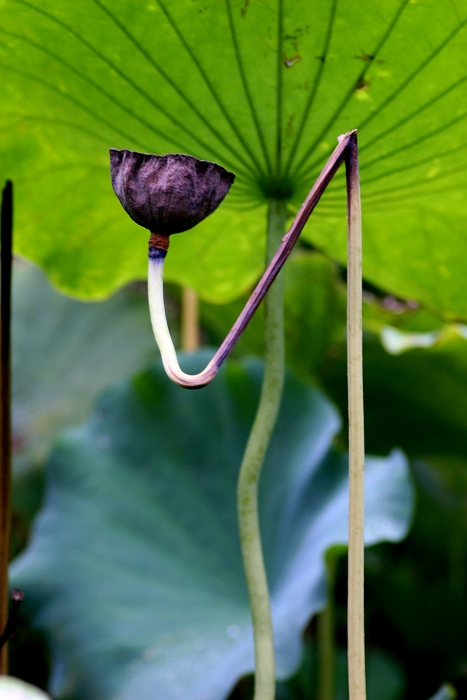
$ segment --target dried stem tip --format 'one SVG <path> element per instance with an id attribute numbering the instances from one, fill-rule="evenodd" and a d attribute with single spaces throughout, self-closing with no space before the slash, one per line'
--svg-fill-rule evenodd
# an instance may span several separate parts
<path id="1" fill-rule="evenodd" d="M 124 150 L 110 149 L 110 161 L 112 185 L 115 192 L 125 210 L 136 223 L 153 232 L 167 236 L 190 229 L 200 222 L 217 208 L 229 190 L 236 176 L 217 164 L 181 154 L 170 154 L 163 156 L 146 154 Z"/>

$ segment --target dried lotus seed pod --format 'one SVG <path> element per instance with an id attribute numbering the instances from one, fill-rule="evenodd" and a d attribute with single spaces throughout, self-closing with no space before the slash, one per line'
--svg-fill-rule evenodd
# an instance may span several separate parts
<path id="1" fill-rule="evenodd" d="M 135 222 L 152 232 L 166 236 L 185 231 L 193 227 L 209 215 L 217 208 L 228 192 L 236 176 L 217 164 L 181 154 L 153 155 L 124 150 L 110 149 L 110 160 L 111 176 L 113 188 L 124 209 Z"/>

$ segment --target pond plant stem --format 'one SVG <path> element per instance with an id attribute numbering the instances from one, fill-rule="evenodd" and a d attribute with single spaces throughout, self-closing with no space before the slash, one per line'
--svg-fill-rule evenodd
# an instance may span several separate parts
<path id="1" fill-rule="evenodd" d="M 258 489 L 261 470 L 280 407 L 284 381 L 285 363 L 283 310 L 284 306 L 283 272 L 276 279 L 265 299 L 265 357 L 264 374 L 259 403 L 242 461 L 237 488 L 237 504 L 241 547 L 253 621 L 255 656 L 255 681 L 254 700 L 275 700 L 275 669 L 273 633 L 268 586 L 261 542 L 258 508 Z M 272 201 L 269 206 L 268 228 L 267 261 L 271 260 L 285 232 L 286 212 L 285 202 Z"/>
<path id="2" fill-rule="evenodd" d="M 0 336 L 0 635 L 4 634 L 8 621 L 8 569 L 10 549 L 11 507 L 11 404 L 10 344 L 12 240 L 13 220 L 13 190 L 12 183 L 8 180 L 2 192 L 0 240 L 1 244 L 1 267 Z M 3 644 L 0 650 L 0 675 L 5 675 L 8 670 L 7 644 Z"/>
<path id="3" fill-rule="evenodd" d="M 364 436 L 362 334 L 362 234 L 360 188 L 358 161 L 357 135 L 353 132 L 346 155 L 348 234 L 347 320 L 348 413 L 349 417 L 349 535 L 348 558 L 348 646 L 349 700 L 366 700 L 364 622 Z"/>

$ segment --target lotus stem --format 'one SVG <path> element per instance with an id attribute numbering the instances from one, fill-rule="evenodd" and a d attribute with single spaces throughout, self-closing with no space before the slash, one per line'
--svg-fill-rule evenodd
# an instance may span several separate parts
<path id="1" fill-rule="evenodd" d="M 348 644 L 349 700 L 366 700 L 364 624 L 364 423 L 363 400 L 362 347 L 362 236 L 360 190 L 357 137 L 356 132 L 352 132 L 346 157 L 347 198 L 348 212 L 348 277 L 347 330 L 349 439 L 349 540 L 348 563 Z"/>
<path id="2" fill-rule="evenodd" d="M 285 361 L 283 316 L 284 296 L 283 276 L 279 275 L 265 300 L 265 358 L 264 375 L 258 408 L 242 461 L 237 488 L 237 502 L 241 547 L 253 621 L 255 653 L 255 683 L 254 700 L 275 700 L 275 666 L 273 632 L 268 587 L 261 542 L 258 508 L 258 488 L 260 475 L 265 456 L 278 415 L 283 390 Z M 286 208 L 284 202 L 272 202 L 269 207 L 268 228 L 268 260 L 272 257 L 285 230 Z"/>
<path id="3" fill-rule="evenodd" d="M 148 296 L 151 320 L 154 334 L 160 351 L 164 368 L 170 379 L 181 386 L 188 388 L 196 388 L 206 385 L 216 376 L 218 370 L 214 357 L 201 374 L 190 375 L 183 372 L 179 365 L 175 348 L 171 337 L 166 318 L 163 291 L 163 274 L 166 251 L 150 247 L 148 271 Z"/>

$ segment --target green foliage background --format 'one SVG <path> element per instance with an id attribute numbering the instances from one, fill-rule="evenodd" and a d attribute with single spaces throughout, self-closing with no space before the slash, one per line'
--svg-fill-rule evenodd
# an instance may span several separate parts
<path id="1" fill-rule="evenodd" d="M 467 114 L 467 9 L 463 0 L 383 0 L 379 2 L 277 0 L 149 0 L 140 3 L 103 0 L 1 0 L 0 5 L 0 177 L 15 180 L 15 252 L 41 265 L 56 288 L 80 299 L 103 300 L 128 281 L 145 278 L 147 235 L 125 216 L 110 188 L 107 148 L 120 147 L 158 153 L 185 152 L 224 164 L 238 176 L 223 206 L 196 229 L 172 240 L 166 279 L 195 288 L 203 299 L 202 316 L 205 339 L 217 344 L 263 267 L 267 202 L 285 198 L 292 218 L 342 132 L 359 129 L 364 220 L 366 442 L 372 453 L 385 454 L 395 445 L 402 447 L 413 461 L 419 499 L 412 533 L 403 545 L 373 548 L 367 561 L 368 644 L 398 659 L 410 698 L 427 698 L 443 680 L 454 680 L 461 692 L 466 686 L 466 537 L 465 506 L 467 348 L 463 323 L 467 319 L 466 158 Z M 17 445 L 16 503 L 18 548 L 40 496 L 31 499 L 31 474 L 36 479 L 57 429 L 87 416 L 96 388 L 143 367 L 149 352 L 142 314 L 136 308 L 133 326 L 129 299 L 112 298 L 102 316 L 77 309 L 48 291 L 28 313 L 40 319 L 46 308 L 79 320 L 79 329 L 102 327 L 102 339 L 88 368 L 82 359 L 96 330 L 70 344 L 66 323 L 34 337 L 35 351 L 42 347 L 45 363 L 26 367 L 29 349 L 25 342 L 16 371 L 31 381 L 16 380 L 16 412 L 25 440 Z M 334 180 L 303 234 L 302 248 L 288 264 L 286 302 L 287 364 L 306 383 L 320 384 L 346 415 L 344 334 L 346 240 L 344 178 L 342 173 Z M 236 355 L 262 354 L 261 316 L 257 316 L 239 346 Z M 399 330 L 407 352 L 391 355 L 381 341 L 386 326 Z M 48 392 L 43 371 L 53 361 L 55 368 L 78 364 L 83 380 L 56 372 Z M 335 589 L 337 642 L 343 643 L 342 565 Z M 108 354 L 116 374 L 97 371 L 101 351 Z M 293 687 L 306 688 L 306 657 Z M 126 334 L 120 335 L 113 314 L 126 318 Z M 128 341 L 138 346 L 130 357 L 121 351 Z M 43 337 L 56 338 L 53 353 Z M 175 291 L 174 322 L 178 319 Z"/>
<path id="2" fill-rule="evenodd" d="M 192 233 L 174 239 L 167 267 L 168 279 L 195 287 L 204 298 L 220 302 L 234 298 L 249 286 L 261 269 L 265 227 L 264 204 L 268 198 L 287 198 L 294 213 L 342 132 L 359 128 L 365 225 L 364 271 L 367 279 L 401 296 L 409 296 L 450 317 L 467 317 L 463 292 L 466 258 L 462 234 L 467 220 L 465 197 L 466 76 L 465 65 L 467 8 L 461 0 L 444 3 L 433 0 L 386 0 L 378 3 L 329 0 L 325 2 L 247 1 L 153 0 L 137 5 L 124 1 L 85 0 L 78 3 L 17 0 L 4 0 L 0 7 L 0 77 L 2 85 L 0 152 L 3 172 L 16 180 L 18 193 L 16 251 L 41 264 L 58 287 L 82 298 L 101 298 L 126 281 L 145 275 L 144 235 L 121 212 L 108 184 L 108 146 L 162 153 L 173 150 L 215 160 L 237 173 L 237 181 L 224 207 Z M 304 236 L 335 258 L 345 262 L 345 233 L 343 176 L 334 182 Z"/>

